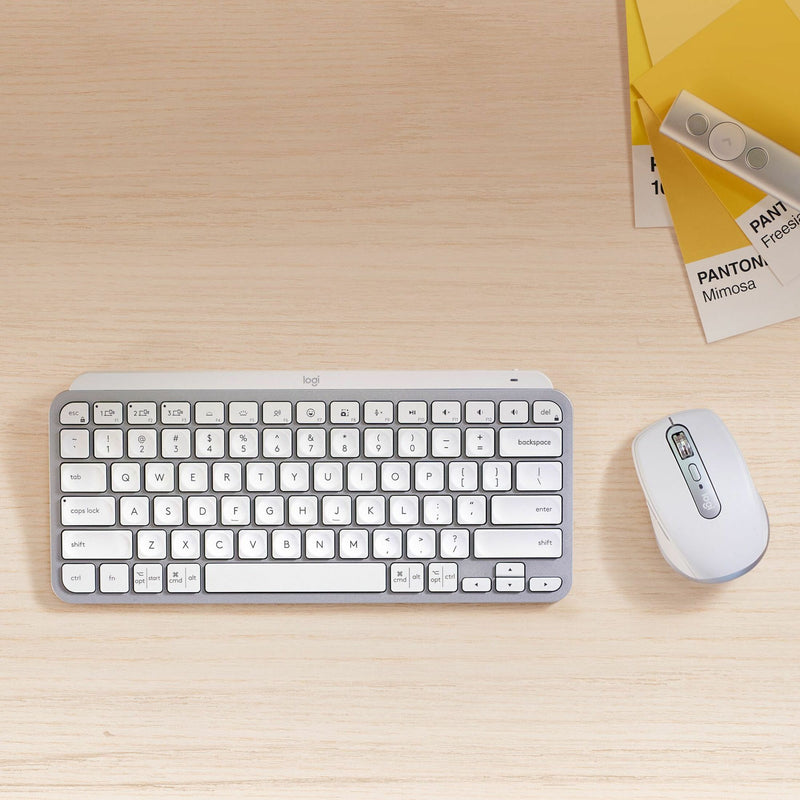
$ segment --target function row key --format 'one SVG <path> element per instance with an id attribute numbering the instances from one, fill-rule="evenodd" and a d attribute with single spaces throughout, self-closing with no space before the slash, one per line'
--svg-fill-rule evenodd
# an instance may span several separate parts
<path id="1" fill-rule="evenodd" d="M 292 422 L 321 424 L 327 421 L 327 403 L 323 401 L 299 401 L 294 410 L 290 401 L 266 401 L 259 415 L 259 403 L 255 401 L 233 401 L 228 406 L 228 421 L 232 424 L 257 424 L 260 415 L 265 424 L 286 425 Z M 95 402 L 90 411 L 89 402 L 68 402 L 60 411 L 60 423 L 66 425 L 86 425 L 90 419 L 97 425 L 121 425 L 125 416 L 129 424 L 146 425 L 156 424 L 159 410 L 155 402 L 129 402 L 125 409 L 122 402 Z M 461 401 L 432 401 L 431 406 L 431 421 L 436 424 L 458 424 L 463 420 L 470 424 L 490 424 L 495 422 L 495 401 L 466 401 L 463 410 Z M 499 422 L 506 424 L 526 424 L 531 418 L 534 423 L 560 423 L 563 418 L 560 406 L 553 401 L 534 401 L 530 413 L 528 401 L 499 402 Z M 332 424 L 355 424 L 361 422 L 361 404 L 357 401 L 332 401 L 329 405 L 329 419 Z M 395 403 L 388 401 L 368 401 L 363 404 L 363 421 L 368 424 L 391 424 L 395 422 Z M 188 425 L 191 421 L 191 403 L 187 401 L 165 401 L 160 404 L 161 423 L 167 425 Z M 194 404 L 194 421 L 199 424 L 223 424 L 226 420 L 225 403 L 220 401 L 199 401 Z M 425 424 L 428 420 L 428 404 L 424 401 L 399 401 L 397 405 L 397 422 L 404 424 Z"/>

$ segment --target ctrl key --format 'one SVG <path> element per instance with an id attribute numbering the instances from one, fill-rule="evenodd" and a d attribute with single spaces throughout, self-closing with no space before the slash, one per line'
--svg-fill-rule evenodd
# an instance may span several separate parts
<path id="1" fill-rule="evenodd" d="M 84 594 L 93 593 L 96 588 L 95 568 L 93 564 L 70 563 L 62 565 L 61 575 L 62 583 L 65 589 L 70 592 Z"/>

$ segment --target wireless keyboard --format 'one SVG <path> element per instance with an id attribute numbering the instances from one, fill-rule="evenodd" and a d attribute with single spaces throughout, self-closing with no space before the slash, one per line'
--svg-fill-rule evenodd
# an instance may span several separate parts
<path id="1" fill-rule="evenodd" d="M 571 586 L 572 542 L 572 409 L 568 400 L 539 372 L 341 372 L 99 373 L 82 375 L 51 406 L 51 554 L 53 590 L 64 601 L 83 603 L 285 603 L 552 602 L 563 598 Z"/>

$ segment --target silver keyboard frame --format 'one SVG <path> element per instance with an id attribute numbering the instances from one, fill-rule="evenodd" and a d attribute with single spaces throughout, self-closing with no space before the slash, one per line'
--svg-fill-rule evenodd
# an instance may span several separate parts
<path id="1" fill-rule="evenodd" d="M 328 372 L 88 373 L 75 380 L 72 388 L 55 396 L 50 411 L 50 466 L 51 582 L 54 593 L 65 602 L 76 604 L 277 604 L 476 603 L 551 604 L 568 595 L 572 582 L 573 522 L 573 411 L 568 397 L 553 388 L 543 373 L 508 371 L 476 372 Z M 493 400 L 497 405 L 504 400 L 554 400 L 562 409 L 563 454 L 555 460 L 563 464 L 562 523 L 557 526 L 562 532 L 562 557 L 555 559 L 498 558 L 494 559 L 454 559 L 459 568 L 459 589 L 453 593 L 428 592 L 427 587 L 418 594 L 392 592 L 388 587 L 388 564 L 412 562 L 416 559 L 376 559 L 371 556 L 363 561 L 387 563 L 387 591 L 380 593 L 205 593 L 186 594 L 169 592 L 110 594 L 76 594 L 63 589 L 60 572 L 65 560 L 61 555 L 60 491 L 59 412 L 66 403 L 77 401 L 94 402 L 181 401 L 236 401 L 322 401 L 373 401 L 432 400 Z M 505 560 L 525 564 L 525 592 L 501 593 L 492 588 L 488 593 L 466 593 L 460 587 L 464 577 L 491 577 L 494 583 L 494 564 Z M 532 593 L 526 588 L 531 577 L 561 577 L 562 585 L 554 592 Z M 160 430 L 197 426 L 194 420 L 187 426 L 163 425 L 160 421 L 147 427 Z M 191 563 L 200 563 L 203 574 L 208 560 L 202 555 Z M 116 559 L 85 559 L 85 563 L 98 564 Z M 169 558 L 142 562 L 166 564 L 176 560 Z M 263 430 L 269 427 L 260 422 L 246 427 Z M 109 490 L 103 494 L 118 499 L 124 495 Z M 325 563 L 355 563 L 335 557 Z M 279 427 L 295 429 L 304 425 L 294 422 Z M 453 428 L 475 427 L 463 421 Z M 91 421 L 85 426 L 91 433 L 97 426 Z M 346 427 L 367 428 L 363 421 Z M 159 459 L 177 464 L 187 459 Z M 380 427 L 405 427 L 396 422 Z M 448 559 L 417 559 L 426 563 Z M 110 464 L 118 459 L 96 459 Z M 497 457 L 515 463 L 521 459 Z M 238 556 L 225 563 L 240 563 Z M 429 421 L 423 427 L 440 427 Z M 218 428 L 236 427 L 226 422 Z M 497 421 L 491 425 L 497 430 L 502 427 Z M 314 388 L 306 382 L 317 378 Z M 139 563 L 135 555 L 127 563 Z M 457 459 L 436 458 L 446 463 Z M 128 428 L 127 420 L 117 427 Z M 331 427 L 329 422 L 314 427 Z M 528 422 L 533 431 L 538 425 Z M 471 529 L 467 525 L 451 526 Z"/>

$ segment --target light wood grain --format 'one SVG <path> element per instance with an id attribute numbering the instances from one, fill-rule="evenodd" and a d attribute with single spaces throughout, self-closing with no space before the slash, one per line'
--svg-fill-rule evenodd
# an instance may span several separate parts
<path id="1" fill-rule="evenodd" d="M 5 3 L 0 13 L 0 264 L 2 311 L 0 322 L 0 709 L 0 796 L 7 798 L 490 798 L 792 798 L 800 796 L 800 591 L 797 320 L 708 346 L 702 336 L 671 230 L 632 229 L 622 8 L 596 0 L 468 2 L 40 2 Z M 49 589 L 46 414 L 51 398 L 85 369 L 312 368 L 536 368 L 546 372 L 575 405 L 575 573 L 572 594 L 552 608 L 436 607 L 348 607 L 80 608 L 60 604 Z M 657 551 L 629 455 L 633 434 L 667 412 L 700 406 L 716 409 L 736 435 L 771 514 L 772 539 L 763 564 L 733 585 L 698 588 L 671 572 Z"/>

